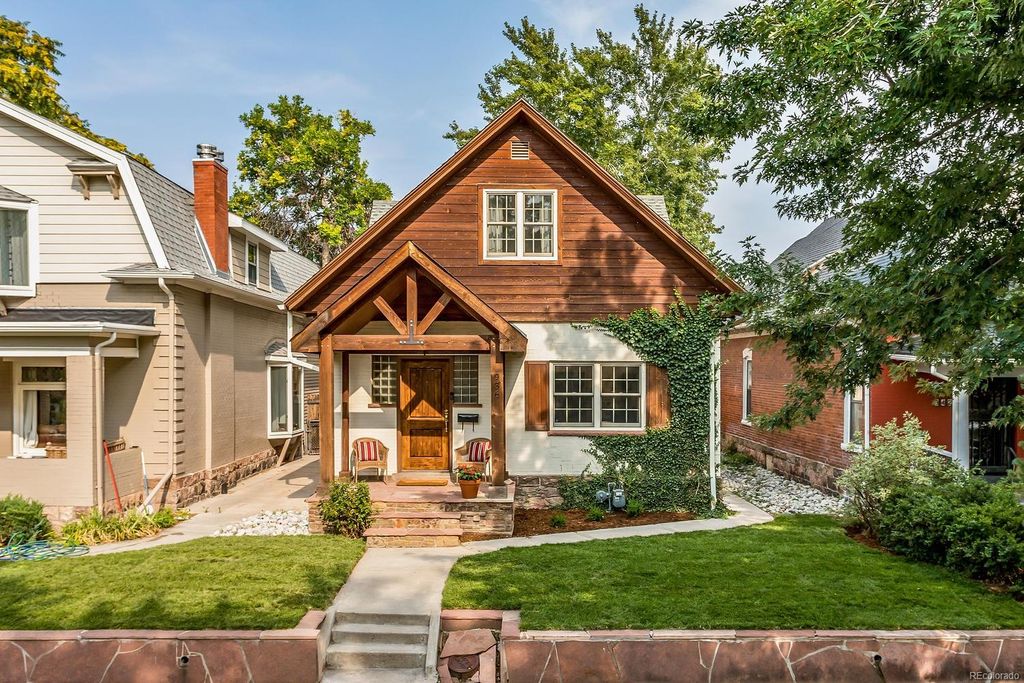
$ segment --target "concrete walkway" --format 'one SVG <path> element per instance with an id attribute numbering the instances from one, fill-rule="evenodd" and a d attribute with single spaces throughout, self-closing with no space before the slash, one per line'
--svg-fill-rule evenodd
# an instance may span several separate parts
<path id="1" fill-rule="evenodd" d="M 306 510 L 305 499 L 314 493 L 319 476 L 319 460 L 312 458 L 304 458 L 270 469 L 245 480 L 225 494 L 202 500 L 188 508 L 195 516 L 155 536 L 92 547 L 86 556 L 128 551 L 149 548 L 178 543 L 210 535 L 227 525 L 236 523 L 245 518 L 266 510 Z"/>

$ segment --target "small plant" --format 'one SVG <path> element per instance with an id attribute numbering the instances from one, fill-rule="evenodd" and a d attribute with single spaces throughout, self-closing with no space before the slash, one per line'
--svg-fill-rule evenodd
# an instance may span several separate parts
<path id="1" fill-rule="evenodd" d="M 484 473 L 470 466 L 460 465 L 456 467 L 456 478 L 461 481 L 478 481 L 484 478 Z"/>
<path id="2" fill-rule="evenodd" d="M 151 515 L 153 521 L 159 528 L 164 529 L 169 528 L 180 522 L 190 518 L 191 514 L 190 511 L 184 508 L 175 510 L 169 507 L 162 507 Z"/>
<path id="3" fill-rule="evenodd" d="M 329 533 L 342 535 L 353 538 L 361 537 L 370 524 L 373 515 L 369 487 L 365 482 L 354 482 L 336 481 L 331 484 L 327 497 L 320 504 L 321 514 L 325 529 Z"/>
<path id="4" fill-rule="evenodd" d="M 598 506 L 593 506 L 588 509 L 586 516 L 586 519 L 589 521 L 599 522 L 604 520 L 606 515 L 606 511 Z"/>
<path id="5" fill-rule="evenodd" d="M 567 526 L 567 518 L 565 514 L 561 512 L 557 512 L 551 515 L 549 522 L 550 526 L 554 528 L 563 528 Z"/>
<path id="6" fill-rule="evenodd" d="M 51 524 L 43 512 L 43 504 L 37 501 L 27 499 L 15 494 L 10 494 L 0 500 L 0 546 L 25 543 L 49 537 L 52 532 Z"/>
<path id="7" fill-rule="evenodd" d="M 94 509 L 63 526 L 60 533 L 61 540 L 68 545 L 95 545 L 141 538 L 157 534 L 161 529 L 152 516 L 133 510 L 128 511 L 121 515 L 103 515 L 98 509 Z"/>
<path id="8" fill-rule="evenodd" d="M 627 503 L 625 510 L 627 516 L 631 518 L 639 517 L 644 511 L 644 507 L 641 501 L 630 499 Z"/>

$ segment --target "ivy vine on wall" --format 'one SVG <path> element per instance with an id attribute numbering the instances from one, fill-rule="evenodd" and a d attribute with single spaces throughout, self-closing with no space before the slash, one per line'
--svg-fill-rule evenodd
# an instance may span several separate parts
<path id="1" fill-rule="evenodd" d="M 713 348 L 715 340 L 722 331 L 724 322 L 711 298 L 702 299 L 696 306 L 688 306 L 677 294 L 677 299 L 664 314 L 652 308 L 638 309 L 626 317 L 610 316 L 591 325 L 609 333 L 628 346 L 644 361 L 665 368 L 668 378 L 671 415 L 669 426 L 634 435 L 594 436 L 587 450 L 600 468 L 597 474 L 586 472 L 580 477 L 562 477 L 558 486 L 568 508 L 585 508 L 594 504 L 594 490 L 616 480 L 624 485 L 627 497 L 640 501 L 647 510 L 686 510 L 706 515 L 711 509 L 710 462 L 710 434 Z"/>

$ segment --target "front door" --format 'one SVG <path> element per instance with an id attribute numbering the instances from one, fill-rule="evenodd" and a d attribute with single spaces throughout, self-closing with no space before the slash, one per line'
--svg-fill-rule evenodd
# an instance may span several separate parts
<path id="1" fill-rule="evenodd" d="M 449 433 L 448 422 L 450 407 L 451 365 L 448 359 L 400 360 L 399 432 L 400 436 L 400 464 L 402 470 L 447 470 L 449 466 Z"/>

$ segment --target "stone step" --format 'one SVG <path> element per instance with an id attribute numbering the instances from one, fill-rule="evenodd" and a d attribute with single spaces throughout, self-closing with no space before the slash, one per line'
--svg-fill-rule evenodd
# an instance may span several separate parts
<path id="1" fill-rule="evenodd" d="M 463 532 L 461 528 L 368 528 L 363 534 L 369 548 L 396 547 L 450 547 L 459 545 L 461 541 L 461 536 Z"/>
<path id="2" fill-rule="evenodd" d="M 446 502 L 442 501 L 433 501 L 411 500 L 407 501 L 399 500 L 386 500 L 384 501 L 373 501 L 372 505 L 374 512 L 379 514 L 384 512 L 401 511 L 406 512 L 421 511 L 425 512 L 429 511 L 440 512 L 446 511 Z"/>
<path id="3" fill-rule="evenodd" d="M 326 656 L 326 666 L 331 669 L 350 670 L 387 669 L 408 669 L 425 667 L 426 659 L 426 649 L 423 645 L 400 643 L 333 643 L 328 646 Z"/>
<path id="4" fill-rule="evenodd" d="M 347 623 L 345 624 L 336 624 L 332 631 L 332 642 L 341 643 L 402 643 L 427 645 L 430 626 L 422 624 L 391 624 L 369 623 Z"/>
<path id="5" fill-rule="evenodd" d="M 430 614 L 388 613 L 372 613 L 336 612 L 334 620 L 335 627 L 344 624 L 353 624 L 398 625 L 410 625 L 429 626 L 430 620 Z"/>
<path id="6" fill-rule="evenodd" d="M 370 528 L 407 528 L 412 529 L 445 528 L 452 529 L 460 527 L 461 514 L 457 513 L 436 511 L 389 511 L 376 514 Z"/>

